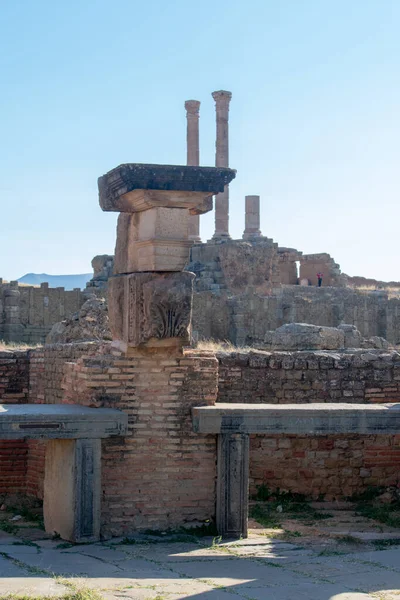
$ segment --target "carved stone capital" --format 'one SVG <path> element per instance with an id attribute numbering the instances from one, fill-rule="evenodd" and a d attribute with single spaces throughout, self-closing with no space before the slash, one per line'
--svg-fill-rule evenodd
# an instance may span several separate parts
<path id="1" fill-rule="evenodd" d="M 189 272 L 177 273 L 136 273 L 112 277 L 109 281 L 108 293 L 110 326 L 114 342 L 123 349 L 145 345 L 150 346 L 167 345 L 173 343 L 180 345 L 187 344 L 190 340 L 193 286 L 194 274 Z"/>
<path id="2" fill-rule="evenodd" d="M 194 100 L 189 100 L 185 101 L 185 108 L 187 112 L 187 116 L 188 118 L 193 117 L 199 117 L 200 101 Z"/>
<path id="3" fill-rule="evenodd" d="M 216 105 L 216 108 L 217 112 L 221 110 L 225 111 L 229 111 L 229 104 L 231 100 L 232 96 L 232 93 L 228 91 L 220 90 L 221 91 L 216 91 L 212 93 L 212 96 L 215 101 Z"/>

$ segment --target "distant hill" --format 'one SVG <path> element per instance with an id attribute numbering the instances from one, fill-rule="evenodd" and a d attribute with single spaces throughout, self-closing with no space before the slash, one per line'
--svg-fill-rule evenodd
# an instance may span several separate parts
<path id="1" fill-rule="evenodd" d="M 51 288 L 59 287 L 63 287 L 67 290 L 71 290 L 74 288 L 80 288 L 82 289 L 86 287 L 86 283 L 93 277 L 93 273 L 70 275 L 54 275 L 29 273 L 18 279 L 18 282 L 30 285 L 38 285 L 47 282 Z"/>

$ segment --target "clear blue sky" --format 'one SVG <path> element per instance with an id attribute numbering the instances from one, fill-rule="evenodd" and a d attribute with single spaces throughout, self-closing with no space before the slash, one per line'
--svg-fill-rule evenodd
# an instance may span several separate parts
<path id="1" fill-rule="evenodd" d="M 231 235 L 240 238 L 244 225 L 244 195 L 260 194 L 262 205 L 262 232 L 283 246 L 295 247 L 307 253 L 327 251 L 339 262 L 345 273 L 400 280 L 398 245 L 400 210 L 399 196 L 400 84 L 400 0 L 215 0 L 189 1 L 135 0 L 2 0 L 0 8 L 0 276 L 10 280 L 31 271 L 54 274 L 90 272 L 90 259 L 96 254 L 114 252 L 116 215 L 101 212 L 97 198 L 97 177 L 123 162 L 186 163 L 184 101 L 191 98 L 201 100 L 201 165 L 214 165 L 215 113 L 211 92 L 222 88 L 233 92 L 230 117 L 231 166 L 239 172 L 231 187 Z M 208 239 L 213 234 L 213 214 L 202 217 L 202 239 Z"/>

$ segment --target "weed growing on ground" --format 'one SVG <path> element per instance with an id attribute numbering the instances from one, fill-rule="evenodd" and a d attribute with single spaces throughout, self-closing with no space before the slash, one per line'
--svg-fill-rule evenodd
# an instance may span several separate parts
<path id="1" fill-rule="evenodd" d="M 253 498 L 259 502 L 250 508 L 249 516 L 253 518 L 262 525 L 267 528 L 277 529 L 281 527 L 281 521 L 283 517 L 298 520 L 308 524 L 332 517 L 330 513 L 320 512 L 310 506 L 309 501 L 304 495 L 287 492 L 281 492 L 280 490 L 272 491 L 268 489 L 264 484 L 257 488 L 257 495 Z"/>
<path id="2" fill-rule="evenodd" d="M 358 538 L 354 536 L 350 535 L 343 535 L 339 536 L 335 536 L 336 541 L 341 544 L 348 544 L 363 545 L 364 542 Z"/>
<path id="3" fill-rule="evenodd" d="M 400 528 L 400 499 L 395 499 L 392 503 L 384 504 L 379 501 L 379 496 L 385 492 L 387 488 L 381 487 L 369 487 L 366 491 L 360 494 L 353 496 L 350 500 L 356 503 L 356 514 L 369 518 L 392 527 Z"/>

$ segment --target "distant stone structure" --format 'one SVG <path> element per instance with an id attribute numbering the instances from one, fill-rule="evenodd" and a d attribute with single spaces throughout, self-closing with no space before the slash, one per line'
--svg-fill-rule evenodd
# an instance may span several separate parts
<path id="1" fill-rule="evenodd" d="M 84 293 L 78 288 L 67 292 L 63 287 L 51 288 L 47 283 L 43 283 L 38 287 L 19 284 L 16 280 L 8 283 L 0 279 L 0 341 L 33 344 L 44 343 L 46 337 L 54 324 L 78 311 L 86 299 Z"/>

